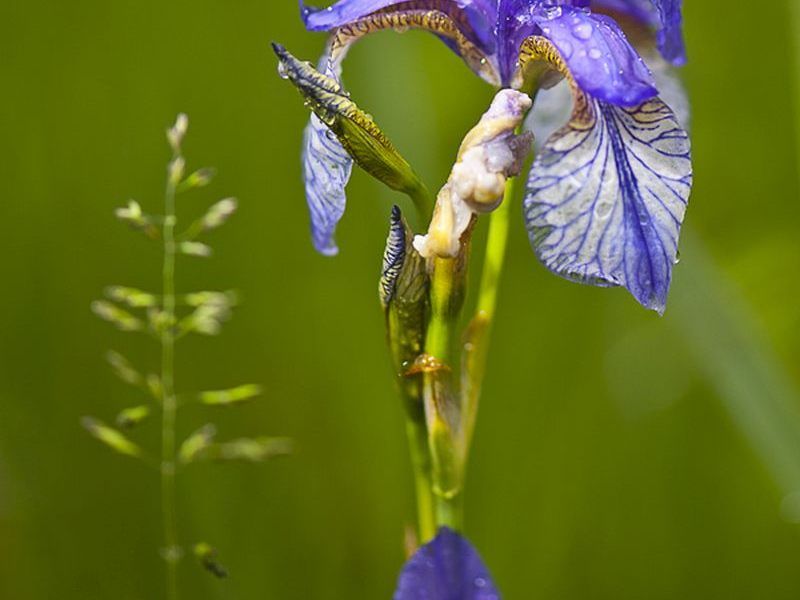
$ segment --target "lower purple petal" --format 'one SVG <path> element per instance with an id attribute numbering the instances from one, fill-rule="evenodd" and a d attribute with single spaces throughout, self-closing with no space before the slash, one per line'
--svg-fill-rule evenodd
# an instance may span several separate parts
<path id="1" fill-rule="evenodd" d="M 569 279 L 600 286 L 625 286 L 643 306 L 661 313 L 665 310 L 673 266 L 677 262 L 678 240 L 692 184 L 692 170 L 688 135 L 677 122 L 671 110 L 657 97 L 635 108 L 618 107 L 581 95 L 571 121 L 549 139 L 538 156 L 530 173 L 524 205 L 527 228 L 536 254 L 549 269 Z"/>
<path id="2" fill-rule="evenodd" d="M 491 579 L 489 572 L 477 552 L 469 542 L 457 533 L 447 528 L 442 528 L 433 540 L 418 550 L 404 566 L 400 576 L 393 600 L 499 600 L 500 596 Z"/>
<path id="3" fill-rule="evenodd" d="M 304 133 L 302 160 L 306 199 L 310 213 L 312 239 L 315 249 L 322 254 L 332 256 L 339 252 L 334 239 L 335 230 L 344 213 L 346 205 L 346 196 L 345 189 L 352 171 L 353 161 L 334 134 L 316 115 L 312 115 Z"/>

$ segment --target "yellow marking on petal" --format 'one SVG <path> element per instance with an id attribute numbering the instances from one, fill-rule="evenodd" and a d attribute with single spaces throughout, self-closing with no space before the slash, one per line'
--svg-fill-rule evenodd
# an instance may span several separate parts
<path id="1" fill-rule="evenodd" d="M 560 52 L 550 40 L 541 36 L 532 36 L 525 39 L 521 45 L 518 63 L 518 67 L 512 82 L 512 87 L 518 89 L 527 88 L 531 82 L 536 82 L 538 86 L 544 88 L 551 87 L 563 77 L 569 84 L 574 97 L 574 106 L 570 121 L 573 128 L 578 129 L 592 129 L 596 121 L 596 116 L 587 97 L 577 84 Z"/>
<path id="2" fill-rule="evenodd" d="M 368 34 L 387 29 L 403 32 L 412 29 L 417 29 L 429 31 L 455 42 L 459 53 L 468 66 L 490 84 L 500 86 L 500 79 L 497 70 L 487 56 L 463 34 L 462 29 L 453 17 L 440 10 L 418 10 L 414 8 L 418 3 L 409 2 L 405 4 L 402 13 L 395 8 L 390 12 L 379 11 L 334 30 L 328 44 L 329 67 L 334 73 L 338 73 L 340 64 L 351 45 Z"/>

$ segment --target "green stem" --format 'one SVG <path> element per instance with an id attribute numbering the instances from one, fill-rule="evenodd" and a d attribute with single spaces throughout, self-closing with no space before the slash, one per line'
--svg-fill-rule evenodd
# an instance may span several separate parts
<path id="1" fill-rule="evenodd" d="M 428 445 L 432 463 L 432 481 L 435 500 L 435 515 L 436 527 L 446 526 L 459 531 L 463 526 L 463 512 L 461 508 L 460 482 L 462 469 L 456 448 L 457 433 L 460 424 L 450 418 L 454 413 L 452 403 L 457 401 L 454 389 L 452 367 L 454 332 L 458 322 L 463 300 L 463 271 L 459 266 L 459 258 L 434 258 L 431 272 L 430 305 L 430 316 L 425 343 L 425 352 L 431 362 L 429 371 L 424 374 L 423 394 L 427 423 Z"/>
<path id="2" fill-rule="evenodd" d="M 169 172 L 165 196 L 165 217 L 163 225 L 163 237 L 164 251 L 162 275 L 164 326 L 160 336 L 162 349 L 161 373 L 162 393 L 162 420 L 161 495 L 163 522 L 164 552 L 166 563 L 166 571 L 167 599 L 174 600 L 178 599 L 177 564 L 179 556 L 176 509 L 175 462 L 176 449 L 175 436 L 177 404 L 174 388 L 174 357 L 175 335 L 174 327 L 176 299 L 175 294 L 175 260 L 176 256 L 175 231 L 176 216 L 175 211 L 176 178 Z"/>
<path id="3" fill-rule="evenodd" d="M 508 236 L 510 209 L 514 195 L 516 178 L 509 178 L 506 184 L 504 200 L 491 216 L 484 263 L 480 286 L 477 311 L 486 314 L 491 322 L 495 314 L 499 284 L 505 260 Z"/>
<path id="4" fill-rule="evenodd" d="M 431 476 L 431 467 L 428 449 L 428 440 L 427 431 L 424 421 L 416 420 L 409 416 L 406 425 L 414 473 L 417 511 L 418 539 L 420 544 L 425 544 L 435 536 L 436 530 L 436 509 Z"/>
<path id="5" fill-rule="evenodd" d="M 463 375 L 463 383 L 462 387 L 463 401 L 462 409 L 465 416 L 464 436 L 462 442 L 462 449 L 465 462 L 473 436 L 481 389 L 486 369 L 491 330 L 496 312 L 499 285 L 505 260 L 508 238 L 510 214 L 515 192 L 515 178 L 511 178 L 507 181 L 503 202 L 491 216 L 484 261 L 475 316 L 470 324 L 464 350 L 462 371 Z"/>
<path id="6" fill-rule="evenodd" d="M 448 364 L 452 356 L 453 331 L 457 323 L 460 306 L 456 291 L 456 258 L 435 258 L 431 278 L 431 315 L 426 335 L 425 352 L 442 363 Z"/>
<path id="7" fill-rule="evenodd" d="M 463 528 L 464 517 L 463 502 L 463 494 L 460 492 L 453 496 L 446 496 L 436 495 L 436 519 L 437 527 L 447 527 L 454 530 L 459 531 Z"/>

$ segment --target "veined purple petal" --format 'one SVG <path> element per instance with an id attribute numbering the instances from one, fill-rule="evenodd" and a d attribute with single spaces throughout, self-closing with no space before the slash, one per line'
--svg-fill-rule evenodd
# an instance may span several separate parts
<path id="1" fill-rule="evenodd" d="M 642 56 L 653 74 L 659 92 L 659 96 L 672 110 L 678 122 L 686 131 L 690 131 L 691 121 L 691 111 L 689 99 L 685 88 L 679 74 L 678 69 L 668 62 L 654 46 L 643 51 Z"/>
<path id="2" fill-rule="evenodd" d="M 673 266 L 677 261 L 678 239 L 692 185 L 692 173 L 689 139 L 669 108 L 657 97 L 635 108 L 618 107 L 581 94 L 569 125 L 555 133 L 540 152 L 530 173 L 524 205 L 527 228 L 536 254 L 549 269 L 569 279 L 600 286 L 625 286 L 642 305 L 661 313 L 665 310 Z"/>
<path id="3" fill-rule="evenodd" d="M 335 230 L 344 213 L 346 205 L 346 196 L 345 189 L 352 171 L 353 161 L 336 137 L 316 115 L 312 115 L 304 133 L 302 158 L 304 182 L 308 207 L 310 212 L 312 240 L 317 251 L 328 256 L 336 255 L 339 251 L 334 239 Z"/>
<path id="4" fill-rule="evenodd" d="M 346 205 L 346 187 L 352 174 L 353 160 L 332 131 L 313 113 L 304 132 L 301 157 L 306 200 L 310 214 L 312 242 L 316 250 L 325 256 L 335 256 L 339 250 L 334 238 L 335 230 L 345 211 Z M 327 75 L 337 80 L 341 78 L 341 63 L 346 53 L 345 48 L 340 51 L 323 55 L 319 61 L 319 69 Z"/>
<path id="5" fill-rule="evenodd" d="M 592 6 L 600 10 L 625 14 L 644 24 L 658 29 L 657 39 L 659 49 L 664 57 L 675 66 L 686 64 L 686 56 L 682 30 L 682 0 L 592 0 Z"/>
<path id="6" fill-rule="evenodd" d="M 457 533 L 447 528 L 442 528 L 432 541 L 418 550 L 406 564 L 401 572 L 393 600 L 499 600 L 500 596 L 492 581 L 489 573 L 477 552 L 468 541 Z"/>
<path id="7" fill-rule="evenodd" d="M 661 27 L 657 35 L 658 46 L 664 57 L 675 65 L 679 66 L 686 63 L 685 47 L 682 29 L 682 0 L 653 0 L 660 17 Z"/>
<path id="8" fill-rule="evenodd" d="M 657 92 L 651 73 L 639 54 L 634 50 L 615 21 L 603 15 L 590 14 L 586 11 L 566 6 L 559 6 L 556 13 L 545 7 L 533 13 L 532 17 L 541 29 L 543 35 L 550 40 L 560 53 L 572 75 L 582 90 L 602 101 L 621 106 L 633 106 L 655 96 Z"/>

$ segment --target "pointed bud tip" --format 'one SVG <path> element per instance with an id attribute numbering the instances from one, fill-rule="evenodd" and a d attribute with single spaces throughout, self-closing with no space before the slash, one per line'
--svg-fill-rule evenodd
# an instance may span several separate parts
<path id="1" fill-rule="evenodd" d="M 271 46 L 275 54 L 281 59 L 285 59 L 289 54 L 285 47 L 277 42 L 271 41 Z"/>

